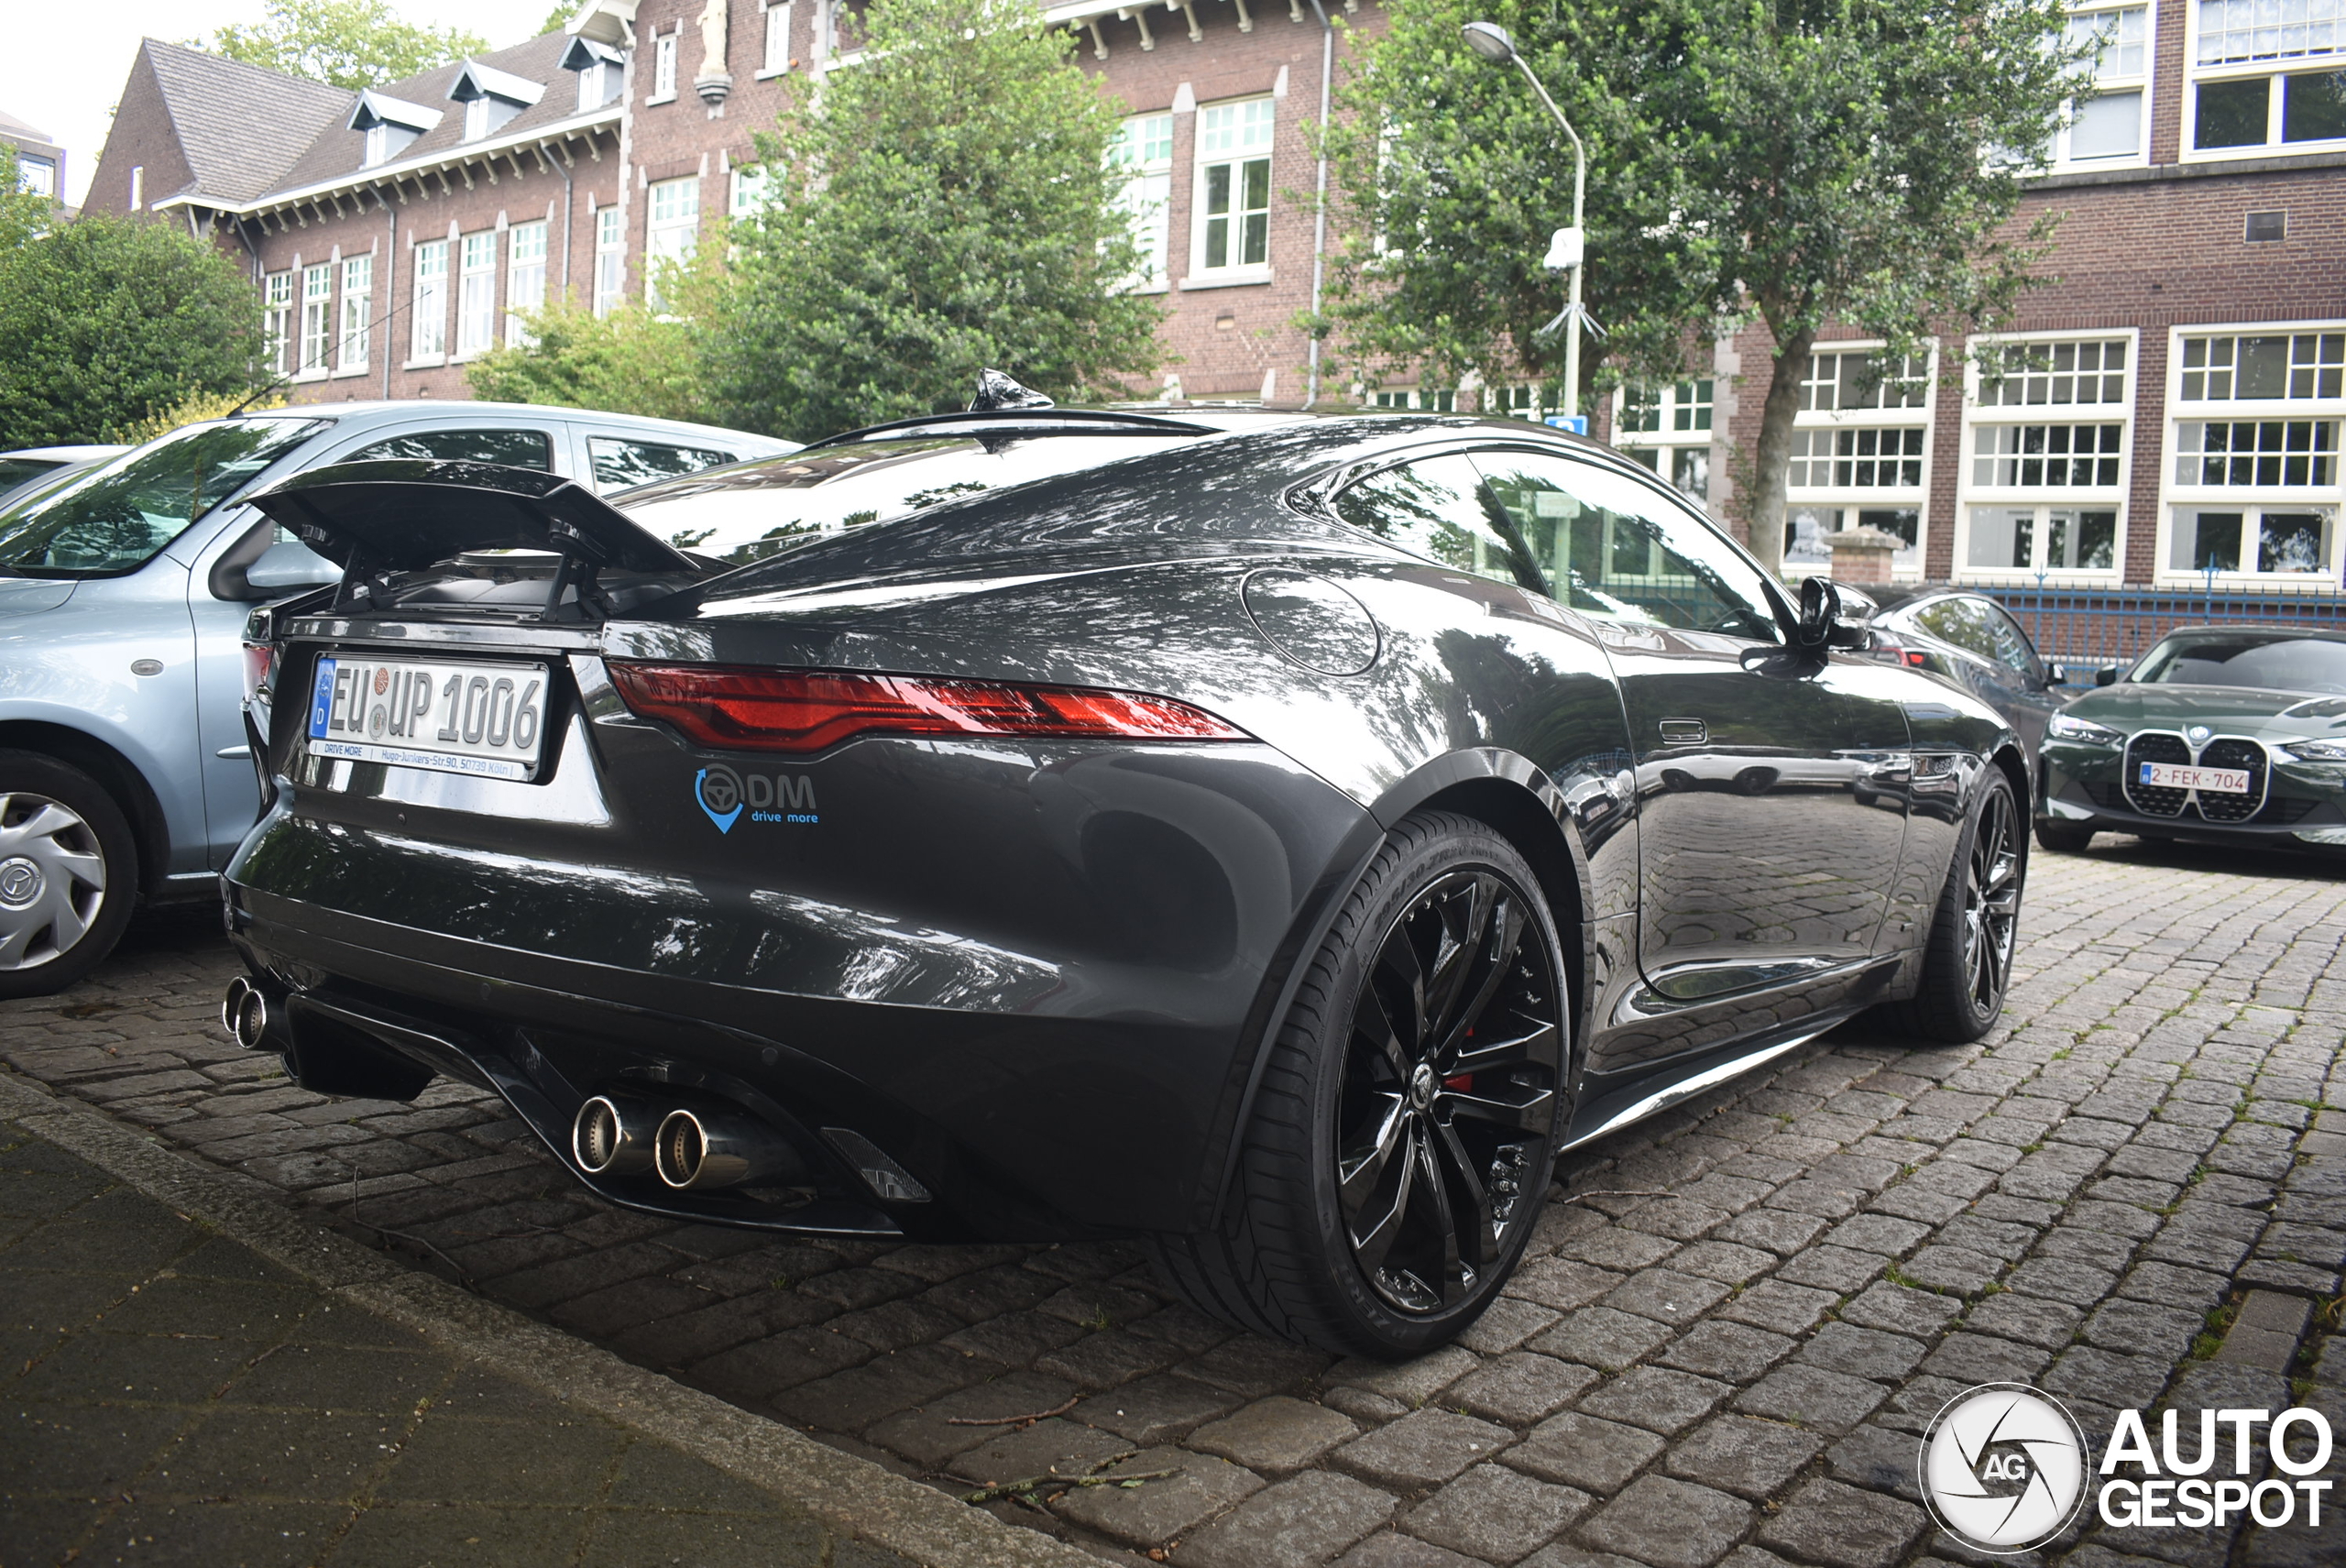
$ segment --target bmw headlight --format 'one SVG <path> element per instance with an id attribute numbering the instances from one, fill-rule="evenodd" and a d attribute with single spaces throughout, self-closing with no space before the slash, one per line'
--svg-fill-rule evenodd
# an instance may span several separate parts
<path id="1" fill-rule="evenodd" d="M 2307 740 L 2286 742 L 2277 747 L 2283 755 L 2297 761 L 2325 762 L 2346 762 L 2346 740 Z"/>
<path id="2" fill-rule="evenodd" d="M 2123 744 L 2124 735 L 2118 730 L 2066 714 L 2055 714 L 2049 718 L 2046 729 L 2047 739 L 2075 743 L 2116 746 Z"/>

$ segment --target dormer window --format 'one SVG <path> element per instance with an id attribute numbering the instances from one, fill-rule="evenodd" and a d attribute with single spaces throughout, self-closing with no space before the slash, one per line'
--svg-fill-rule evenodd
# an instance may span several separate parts
<path id="1" fill-rule="evenodd" d="M 586 113 L 601 107 L 619 98 L 622 88 L 624 56 L 615 48 L 574 35 L 564 55 L 561 66 L 577 76 L 577 112 Z"/>
<path id="2" fill-rule="evenodd" d="M 466 61 L 450 89 L 450 99 L 465 104 L 464 141 L 477 141 L 495 133 L 537 102 L 543 93 L 543 85 L 474 61 Z"/>
<path id="3" fill-rule="evenodd" d="M 363 166 L 372 168 L 395 159 L 440 122 L 441 112 L 369 91 L 362 91 L 348 125 L 352 128 L 363 136 Z"/>

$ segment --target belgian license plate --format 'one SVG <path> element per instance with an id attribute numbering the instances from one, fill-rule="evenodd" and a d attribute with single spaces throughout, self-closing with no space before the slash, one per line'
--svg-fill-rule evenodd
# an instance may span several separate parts
<path id="1" fill-rule="evenodd" d="M 317 667 L 308 718 L 308 748 L 314 755 L 510 780 L 533 779 L 541 754 L 548 685 L 546 665 L 512 663 L 482 664 L 344 657 L 322 657 Z"/>
<path id="2" fill-rule="evenodd" d="M 2145 786 L 2194 790 L 2205 793 L 2244 795 L 2251 792 L 2251 773 L 2245 770 L 2212 768 L 2144 762 L 2139 764 L 2139 784 Z"/>

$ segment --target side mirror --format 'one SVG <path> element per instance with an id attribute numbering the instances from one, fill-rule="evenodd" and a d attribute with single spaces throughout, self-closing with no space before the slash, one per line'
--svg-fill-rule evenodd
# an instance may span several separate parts
<path id="1" fill-rule="evenodd" d="M 1801 649 L 1820 652 L 1832 648 L 1866 650 L 1872 641 L 1871 621 L 1878 606 L 1859 590 L 1837 585 L 1824 577 L 1811 576 L 1803 583 L 1796 641 Z"/>
<path id="2" fill-rule="evenodd" d="M 342 570 L 298 542 L 288 541 L 271 544 L 246 572 L 246 582 L 258 597 L 272 598 L 304 589 L 330 585 L 341 580 Z"/>
<path id="3" fill-rule="evenodd" d="M 2120 667 L 2114 664 L 2100 666 L 2095 671 L 2094 685 L 2098 687 L 2109 686 L 2117 683 L 2121 673 Z"/>
<path id="4" fill-rule="evenodd" d="M 2044 664 L 2045 675 L 2045 684 L 2049 687 L 2065 685 L 2068 684 L 2067 673 L 2064 666 L 2057 663 L 2048 662 Z"/>

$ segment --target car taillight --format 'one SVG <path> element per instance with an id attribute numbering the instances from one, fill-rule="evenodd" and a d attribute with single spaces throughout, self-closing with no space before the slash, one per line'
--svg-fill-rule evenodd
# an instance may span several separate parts
<path id="1" fill-rule="evenodd" d="M 714 748 L 813 753 L 861 734 L 979 735 L 1026 738 L 1087 738 L 1156 740 L 1233 740 L 1251 738 L 1211 714 L 1173 699 L 1118 691 L 828 671 L 785 671 L 732 666 L 663 665 L 612 663 L 609 674 L 628 707 L 640 716 L 669 722 L 693 740 Z"/>
<path id="2" fill-rule="evenodd" d="M 248 642 L 243 644 L 244 695 L 249 699 L 268 684 L 273 666 L 275 652 L 274 644 Z"/>

